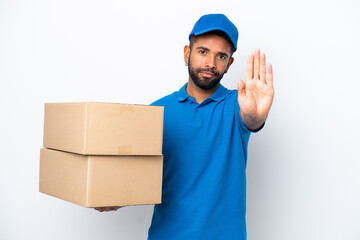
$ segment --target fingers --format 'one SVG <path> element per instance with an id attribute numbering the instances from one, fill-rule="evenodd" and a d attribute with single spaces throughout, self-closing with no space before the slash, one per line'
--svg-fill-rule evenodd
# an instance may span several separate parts
<path id="1" fill-rule="evenodd" d="M 267 84 L 271 87 L 273 87 L 273 73 L 272 66 L 273 65 L 269 64 L 267 66 Z"/>
<path id="2" fill-rule="evenodd" d="M 256 49 L 254 55 L 254 74 L 253 78 L 255 79 L 259 79 L 260 67 L 260 50 L 258 49 Z"/>
<path id="3" fill-rule="evenodd" d="M 266 80 L 266 64 L 265 55 L 266 54 L 262 53 L 260 55 L 260 81 L 264 82 L 265 84 Z"/>
<path id="4" fill-rule="evenodd" d="M 107 211 L 115 211 L 119 209 L 120 208 L 122 207 L 118 206 L 115 206 L 113 207 L 109 207 L 108 206 Z"/>
<path id="5" fill-rule="evenodd" d="M 255 80 L 259 80 L 265 83 L 271 82 L 272 85 L 272 66 L 270 65 L 266 66 L 266 58 L 265 54 L 260 51 L 260 49 L 255 49 L 254 53 L 249 53 L 246 69 L 246 81 L 254 79 Z M 266 77 L 267 73 L 268 71 L 268 77 L 267 75 Z"/>
<path id="6" fill-rule="evenodd" d="M 95 207 L 94 209 L 100 212 L 103 212 L 104 210 L 104 208 L 102 207 Z"/>
<path id="7" fill-rule="evenodd" d="M 100 212 L 101 212 L 115 211 L 122 207 L 118 206 L 115 206 L 113 207 L 95 207 L 94 209 Z"/>
<path id="8" fill-rule="evenodd" d="M 246 77 L 245 79 L 246 81 L 251 80 L 253 79 L 253 75 L 254 63 L 254 56 L 251 52 L 248 56 L 248 59 L 246 67 Z"/>

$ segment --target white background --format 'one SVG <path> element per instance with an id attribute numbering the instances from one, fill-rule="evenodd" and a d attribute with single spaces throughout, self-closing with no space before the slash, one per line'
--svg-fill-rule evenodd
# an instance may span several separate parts
<path id="1" fill-rule="evenodd" d="M 188 42 L 188 35 L 196 20 L 205 13 L 225 13 L 238 27 L 240 35 L 234 63 L 221 83 L 234 90 L 238 77 L 244 78 L 246 58 L 249 52 L 258 47 L 267 54 L 267 60 L 273 64 L 274 71 L 275 97 L 272 109 L 265 128 L 250 138 L 247 174 L 248 181 L 247 210 L 248 240 L 360 240 L 360 129 L 358 121 L 360 117 L 360 76 L 360 4 L 358 0 L 302 1 L 261 0 L 243 1 L 184 0 L 180 1 L 52 0 L 0 0 L 0 235 L 0 239 L 89 239 L 146 239 L 154 206 L 127 207 L 111 213 L 101 213 L 42 194 L 38 192 L 39 150 L 42 146 L 43 120 L 43 103 L 48 102 L 97 101 L 148 104 L 161 97 L 179 89 L 187 80 L 187 71 L 183 59 L 183 48 Z"/>

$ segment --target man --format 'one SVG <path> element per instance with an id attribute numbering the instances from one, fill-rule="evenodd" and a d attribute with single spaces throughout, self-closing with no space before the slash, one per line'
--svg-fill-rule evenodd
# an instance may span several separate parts
<path id="1" fill-rule="evenodd" d="M 184 60 L 189 72 L 188 82 L 178 91 L 154 102 L 153 105 L 165 106 L 164 121 L 164 133 L 163 152 L 164 158 L 162 203 L 155 206 L 151 225 L 148 234 L 148 240 L 221 240 L 243 240 L 247 238 L 245 217 L 246 207 L 246 174 L 247 148 L 250 133 L 258 131 L 263 127 L 271 106 L 274 95 L 272 69 L 270 63 L 266 70 L 265 55 L 258 50 L 249 55 L 246 70 L 246 81 L 238 80 L 238 90 L 228 90 L 219 83 L 222 78 L 234 61 L 232 54 L 237 49 L 238 32 L 236 26 L 223 14 L 210 14 L 203 16 L 198 20 L 189 36 L 190 44 L 184 48 Z M 118 208 L 97 209 L 100 210 L 115 210 Z"/>
<path id="2" fill-rule="evenodd" d="M 165 107 L 164 125 L 164 143 L 163 147 L 164 161 L 162 204 L 156 205 L 148 235 L 148 240 L 223 239 L 231 240 L 238 239 L 246 239 L 246 225 L 245 221 L 246 201 L 246 178 L 245 174 L 247 154 L 247 147 L 250 133 L 260 130 L 264 124 L 272 104 L 274 94 L 271 64 L 267 65 L 267 79 L 266 70 L 265 55 L 257 49 L 254 54 L 249 54 L 246 71 L 246 81 L 238 80 L 238 90 L 228 90 L 219 83 L 221 79 L 233 62 L 232 54 L 237 48 L 238 31 L 234 24 L 223 14 L 211 14 L 200 17 L 189 36 L 190 44 L 184 48 L 184 62 L 188 65 L 189 77 L 188 82 L 180 90 L 157 101 L 152 104 Z"/>

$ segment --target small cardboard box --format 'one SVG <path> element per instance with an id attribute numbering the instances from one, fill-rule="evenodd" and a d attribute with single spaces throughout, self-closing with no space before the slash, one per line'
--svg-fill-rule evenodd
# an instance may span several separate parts
<path id="1" fill-rule="evenodd" d="M 158 106 L 136 105 L 113 103 L 81 102 L 75 103 L 45 103 L 44 132 L 43 147 L 87 155 L 162 155 L 163 122 L 164 108 Z"/>
<path id="2" fill-rule="evenodd" d="M 86 207 L 124 206 L 131 205 L 154 204 L 161 203 L 162 177 L 163 156 L 89 156 L 42 148 L 40 152 L 40 177 L 39 188 L 40 192 L 74 203 Z"/>

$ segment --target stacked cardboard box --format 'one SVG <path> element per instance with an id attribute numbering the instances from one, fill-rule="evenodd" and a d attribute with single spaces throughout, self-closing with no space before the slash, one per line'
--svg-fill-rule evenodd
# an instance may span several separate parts
<path id="1" fill-rule="evenodd" d="M 163 117 L 164 108 L 156 106 L 133 105 L 110 103 L 81 102 L 83 103 L 45 103 L 44 136 L 43 147 L 40 152 L 40 179 L 39 186 L 40 192 L 86 207 L 124 206 L 128 205 L 151 204 L 161 203 L 162 175 L 163 158 L 162 153 Z"/>

